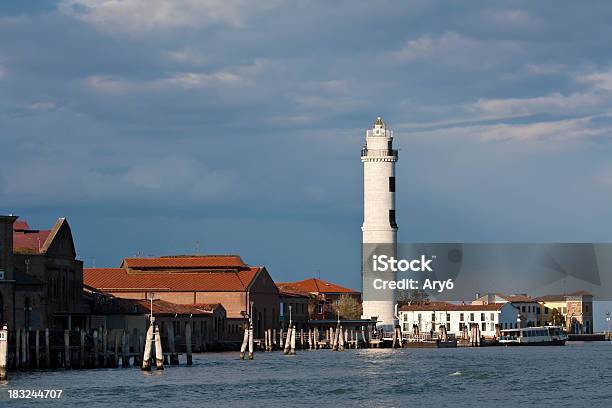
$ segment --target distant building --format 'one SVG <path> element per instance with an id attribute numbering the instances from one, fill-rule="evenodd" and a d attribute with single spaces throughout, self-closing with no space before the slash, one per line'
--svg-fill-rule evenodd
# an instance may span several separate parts
<path id="1" fill-rule="evenodd" d="M 311 295 L 316 302 L 316 298 L 308 293 L 292 287 L 287 284 L 277 284 L 279 292 L 280 309 L 279 318 L 282 329 L 287 329 L 290 319 L 298 330 L 307 328 L 307 324 L 310 318 L 309 309 L 311 301 Z"/>
<path id="2" fill-rule="evenodd" d="M 240 257 L 235 255 L 208 255 L 204 256 L 168 256 L 153 258 L 125 258 L 119 268 L 89 268 L 84 270 L 84 283 L 98 291 L 102 291 L 121 298 L 146 299 L 153 295 L 154 298 L 181 305 L 208 303 L 220 303 L 227 312 L 227 328 L 222 329 L 231 337 L 239 339 L 241 335 L 244 315 L 250 311 L 250 303 L 253 302 L 253 319 L 255 334 L 259 338 L 263 337 L 264 329 L 278 327 L 279 305 L 279 296 L 277 287 L 265 268 L 261 266 L 250 266 L 244 263 Z"/>
<path id="3" fill-rule="evenodd" d="M 518 294 L 508 295 L 497 293 L 490 293 L 482 296 L 478 296 L 475 300 L 471 302 L 474 305 L 480 305 L 497 304 L 510 303 L 518 310 L 521 327 L 530 327 L 542 325 L 540 313 L 540 305 L 537 300 L 525 294 Z M 517 317 L 515 315 L 515 322 Z"/>
<path id="4" fill-rule="evenodd" d="M 82 273 L 83 268 L 82 261 L 76 259 L 76 251 L 70 227 L 65 218 L 59 218 L 51 230 L 40 230 L 31 228 L 27 222 L 20 220 L 15 216 L 0 216 L 0 322 L 4 322 L 15 328 L 42 329 L 46 328 L 57 329 L 85 327 L 86 308 L 82 296 Z"/>
<path id="5" fill-rule="evenodd" d="M 448 333 L 459 335 L 466 327 L 469 331 L 471 324 L 478 324 L 483 336 L 491 338 L 497 336 L 497 330 L 516 328 L 518 324 L 517 319 L 518 310 L 510 302 L 483 304 L 455 304 L 444 302 L 430 302 L 422 304 L 405 305 L 399 308 L 400 324 L 403 332 L 411 332 L 416 324 L 420 332 L 437 332 L 440 325 L 444 325 Z"/>
<path id="6" fill-rule="evenodd" d="M 172 326 L 176 344 L 184 343 L 186 322 L 192 325 L 192 340 L 200 349 L 214 347 L 226 337 L 222 329 L 226 327 L 226 312 L 221 304 L 204 304 L 180 305 L 157 299 L 153 301 L 153 311 L 156 321 L 160 327 L 160 332 L 164 341 L 167 337 L 168 329 Z M 110 334 L 111 338 L 125 330 L 135 335 L 131 339 L 136 339 L 138 335 L 144 335 L 149 325 L 151 310 L 151 300 L 141 299 L 142 300 L 116 298 L 111 295 L 89 292 L 88 296 L 91 303 L 90 328 L 104 327 Z"/>
<path id="7" fill-rule="evenodd" d="M 564 318 L 566 328 L 570 333 L 593 334 L 593 297 L 590 293 L 583 291 L 578 291 L 570 293 L 564 294 L 547 295 L 537 298 L 541 305 L 541 320 L 546 324 L 551 323 L 552 312 L 555 308 Z"/>
<path id="8" fill-rule="evenodd" d="M 295 290 L 304 293 L 310 294 L 316 296 L 316 303 L 310 312 L 310 320 L 316 320 L 333 319 L 337 317 L 333 315 L 333 306 L 344 296 L 352 298 L 357 302 L 361 302 L 361 293 L 352 289 L 347 288 L 330 282 L 315 278 L 310 278 L 304 280 L 295 282 L 279 283 L 279 287 Z"/>

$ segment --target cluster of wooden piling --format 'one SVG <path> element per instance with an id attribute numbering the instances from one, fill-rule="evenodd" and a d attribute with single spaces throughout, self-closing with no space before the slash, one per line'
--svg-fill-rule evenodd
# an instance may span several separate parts
<path id="1" fill-rule="evenodd" d="M 342 351 L 346 348 L 356 348 L 372 346 L 374 340 L 366 330 L 345 329 L 341 326 L 333 327 L 329 327 L 321 331 L 316 327 L 298 330 L 293 324 L 286 329 L 268 329 L 264 330 L 264 336 L 263 343 L 260 343 L 259 350 L 269 352 L 276 350 L 281 350 L 287 355 L 294 355 L 298 349 L 307 350 L 330 349 L 334 351 Z M 246 329 L 240 355 L 243 359 L 246 351 L 246 343 L 250 337 Z"/>
<path id="2" fill-rule="evenodd" d="M 6 372 L 10 369 L 26 370 L 33 369 L 54 369 L 61 368 L 68 369 L 129 367 L 130 365 L 139 366 L 144 370 L 151 369 L 151 359 L 160 371 L 166 364 L 179 365 L 179 355 L 176 348 L 173 324 L 169 324 L 166 342 L 167 352 L 163 353 L 160 329 L 157 324 L 150 324 L 145 338 L 137 332 L 131 333 L 125 330 L 113 330 L 109 333 L 107 329 L 101 327 L 92 331 L 80 330 L 30 330 L 20 329 L 10 332 L 6 327 L 0 330 L 0 379 L 6 379 Z M 193 362 L 192 356 L 193 349 L 191 324 L 187 323 L 185 327 L 185 342 L 186 364 L 191 366 Z M 199 352 L 205 350 L 205 345 L 196 340 L 196 347 Z"/>

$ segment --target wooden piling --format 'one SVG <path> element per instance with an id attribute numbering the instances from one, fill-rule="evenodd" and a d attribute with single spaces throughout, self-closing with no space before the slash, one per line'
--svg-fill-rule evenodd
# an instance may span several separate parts
<path id="1" fill-rule="evenodd" d="M 103 346 L 102 344 L 103 350 L 103 367 L 108 367 L 108 329 L 104 328 L 102 336 L 102 340 Z"/>
<path id="2" fill-rule="evenodd" d="M 114 341 L 113 358 L 112 364 L 113 368 L 117 368 L 119 365 L 119 352 L 118 354 L 119 346 L 119 335 L 116 333 L 114 337 Z"/>
<path id="3" fill-rule="evenodd" d="M 254 345 L 254 341 L 253 336 L 254 335 L 253 330 L 251 327 L 249 330 L 249 351 L 248 358 L 249 360 L 253 360 Z"/>
<path id="4" fill-rule="evenodd" d="M 273 331 L 272 329 L 268 329 L 267 334 L 268 332 L 268 347 L 267 351 L 272 352 L 273 350 Z"/>
<path id="5" fill-rule="evenodd" d="M 30 343 L 30 339 L 29 341 L 30 334 L 29 330 L 24 329 L 24 333 L 23 344 L 25 352 L 24 353 L 24 365 L 25 369 L 29 369 L 31 366 L 31 360 Z"/>
<path id="6" fill-rule="evenodd" d="M 284 349 L 283 334 L 283 329 L 281 328 L 279 332 L 279 345 L 280 349 Z"/>
<path id="7" fill-rule="evenodd" d="M 155 341 L 156 366 L 157 370 L 162 370 L 164 369 L 163 362 L 163 352 L 162 348 L 161 337 L 158 325 L 155 325 L 154 335 Z"/>
<path id="8" fill-rule="evenodd" d="M 154 339 L 154 332 L 153 325 L 152 321 L 148 328 L 146 336 L 146 340 L 145 344 L 141 368 L 144 371 L 151 371 L 151 357 L 152 347 Z"/>
<path id="9" fill-rule="evenodd" d="M 130 351 L 130 340 L 129 333 L 124 329 L 122 336 L 122 344 L 121 348 L 122 352 L 122 367 L 125 368 L 129 367 Z"/>
<path id="10" fill-rule="evenodd" d="M 50 335 L 49 330 L 47 327 L 45 330 L 45 368 L 49 369 L 50 367 L 51 356 L 50 349 Z"/>
<path id="11" fill-rule="evenodd" d="M 167 329 L 167 340 L 168 352 L 170 353 L 169 362 L 170 365 L 175 365 L 178 363 L 175 359 L 176 352 L 175 339 L 174 332 L 175 332 L 174 328 L 175 322 L 171 321 L 166 325 Z"/>
<path id="12" fill-rule="evenodd" d="M 85 332 L 82 328 L 80 331 L 80 354 L 79 356 L 80 360 L 79 362 L 80 368 L 85 368 Z"/>
<path id="13" fill-rule="evenodd" d="M 345 331 L 344 331 L 341 326 L 339 329 L 338 340 L 338 351 L 344 351 L 345 349 Z"/>
<path id="14" fill-rule="evenodd" d="M 8 354 L 8 329 L 5 324 L 0 330 L 0 381 L 5 381 L 9 378 L 7 376 Z"/>
<path id="15" fill-rule="evenodd" d="M 35 334 L 35 366 L 37 369 L 40 368 L 40 331 L 36 329 Z"/>
<path id="16" fill-rule="evenodd" d="M 19 329 L 15 330 L 15 365 L 14 363 L 15 368 L 20 369 L 21 367 L 20 348 L 21 350 L 21 331 L 22 330 Z"/>
<path id="17" fill-rule="evenodd" d="M 98 335 L 98 331 L 94 329 L 93 334 L 93 366 L 94 368 L 98 368 L 99 364 L 99 348 L 98 341 L 99 343 Z"/>
<path id="18" fill-rule="evenodd" d="M 64 368 L 68 370 L 71 366 L 70 345 L 70 334 L 69 330 L 64 330 Z"/>
<path id="19" fill-rule="evenodd" d="M 304 345 L 305 344 L 304 339 L 304 332 L 303 328 L 301 329 L 300 330 L 300 348 L 303 349 L 305 348 Z"/>
<path id="20" fill-rule="evenodd" d="M 275 349 L 277 344 L 276 339 L 276 329 L 272 329 L 272 348 Z"/>
<path id="21" fill-rule="evenodd" d="M 141 334 L 140 336 L 139 330 L 135 332 L 136 341 L 134 353 L 134 357 L 133 364 L 135 366 L 141 366 L 142 362 L 142 357 L 143 353 L 142 351 L 143 343 L 143 339 Z"/>
<path id="22" fill-rule="evenodd" d="M 249 337 L 248 329 L 246 326 L 244 327 L 243 340 L 240 351 L 240 359 L 243 360 L 248 347 L 248 343 Z"/>
<path id="23" fill-rule="evenodd" d="M 191 366 L 193 364 L 192 357 L 192 330 L 191 325 L 188 321 L 185 325 L 185 334 L 186 348 L 186 352 L 187 366 Z"/>
<path id="24" fill-rule="evenodd" d="M 297 354 L 296 353 L 296 329 L 294 325 L 291 330 L 290 350 L 290 354 L 293 355 Z"/>
<path id="25" fill-rule="evenodd" d="M 287 330 L 287 336 L 285 340 L 284 353 L 286 355 L 288 355 L 290 353 L 291 349 L 291 338 L 292 328 L 290 325 Z"/>

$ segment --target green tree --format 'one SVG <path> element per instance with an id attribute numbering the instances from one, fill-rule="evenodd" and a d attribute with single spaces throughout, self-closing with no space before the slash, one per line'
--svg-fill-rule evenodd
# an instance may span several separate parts
<path id="1" fill-rule="evenodd" d="M 314 294 L 310 293 L 309 295 L 308 293 L 308 310 L 309 316 L 313 316 L 316 312 L 318 307 L 319 302 L 319 298 Z"/>
<path id="2" fill-rule="evenodd" d="M 341 319 L 352 320 L 356 320 L 361 318 L 362 312 L 362 305 L 358 300 L 353 297 L 347 295 L 343 295 L 335 301 L 332 307 L 333 315 L 335 317 L 339 314 Z"/>
<path id="3" fill-rule="evenodd" d="M 553 308 L 551 311 L 550 318 L 550 322 L 555 326 L 561 326 L 561 327 L 565 326 L 566 321 L 565 317 L 557 308 Z"/>

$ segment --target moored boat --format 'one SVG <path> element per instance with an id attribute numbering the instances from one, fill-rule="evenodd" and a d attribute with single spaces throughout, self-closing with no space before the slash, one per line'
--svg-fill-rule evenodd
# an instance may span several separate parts
<path id="1" fill-rule="evenodd" d="M 512 329 L 502 330 L 499 340 L 499 344 L 510 346 L 516 345 L 521 346 L 533 346 L 556 345 L 564 345 L 567 340 L 567 336 L 561 327 L 555 326 L 542 326 L 538 327 L 531 327 Z"/>

